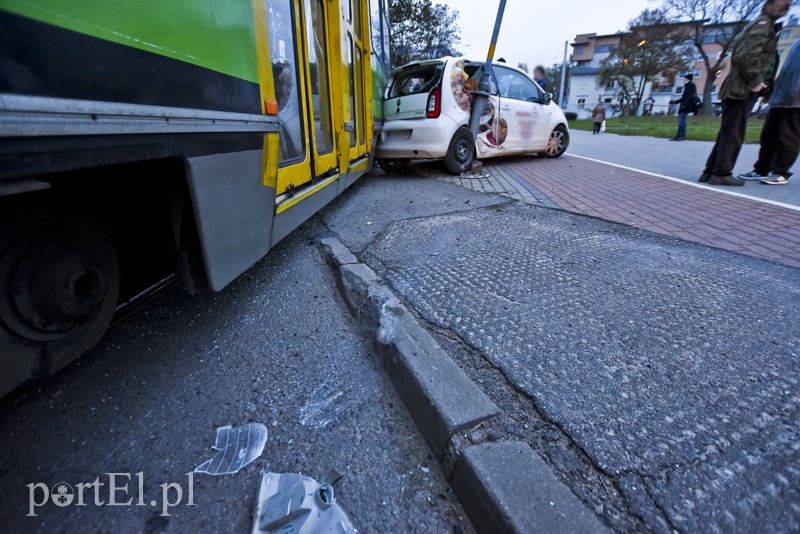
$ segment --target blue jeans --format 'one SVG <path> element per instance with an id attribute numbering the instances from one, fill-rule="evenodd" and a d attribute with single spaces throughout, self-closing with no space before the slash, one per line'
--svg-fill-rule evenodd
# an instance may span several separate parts
<path id="1" fill-rule="evenodd" d="M 687 117 L 688 113 L 678 113 L 678 130 L 676 138 L 686 138 L 687 122 Z"/>

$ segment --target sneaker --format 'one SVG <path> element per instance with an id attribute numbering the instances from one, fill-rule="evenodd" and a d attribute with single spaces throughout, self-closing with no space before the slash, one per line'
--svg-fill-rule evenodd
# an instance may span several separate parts
<path id="1" fill-rule="evenodd" d="M 788 183 L 789 178 L 775 173 L 771 173 L 768 177 L 760 180 L 762 184 L 771 185 L 784 185 Z"/>
<path id="2" fill-rule="evenodd" d="M 699 178 L 698 177 L 698 182 L 704 183 L 708 182 L 712 175 L 711 174 L 707 172 L 703 172 Z"/>
<path id="3" fill-rule="evenodd" d="M 745 180 L 761 180 L 767 176 L 763 175 L 762 175 L 754 170 L 747 173 L 741 174 L 738 175 L 738 178 Z"/>

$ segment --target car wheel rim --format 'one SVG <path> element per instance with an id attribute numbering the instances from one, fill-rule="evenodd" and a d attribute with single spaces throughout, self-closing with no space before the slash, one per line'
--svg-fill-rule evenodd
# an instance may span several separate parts
<path id="1" fill-rule="evenodd" d="M 458 163 L 463 164 L 467 163 L 469 159 L 470 151 L 469 143 L 467 139 L 462 137 L 457 140 L 454 147 L 454 154 L 455 158 Z"/>
<path id="2" fill-rule="evenodd" d="M 548 155 L 557 155 L 562 153 L 565 149 L 565 137 L 564 133 L 556 129 L 551 135 L 548 144 L 547 151 L 546 149 Z"/>

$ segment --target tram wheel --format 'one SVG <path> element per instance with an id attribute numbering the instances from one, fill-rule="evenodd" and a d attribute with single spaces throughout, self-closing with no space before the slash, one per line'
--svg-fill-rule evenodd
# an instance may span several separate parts
<path id="1" fill-rule="evenodd" d="M 109 229 L 79 210 L 44 206 L 7 210 L 0 216 L 0 346 L 0 396 L 28 379 L 53 374 L 91 347 L 99 340 L 111 321 L 119 296 L 119 265 Z"/>

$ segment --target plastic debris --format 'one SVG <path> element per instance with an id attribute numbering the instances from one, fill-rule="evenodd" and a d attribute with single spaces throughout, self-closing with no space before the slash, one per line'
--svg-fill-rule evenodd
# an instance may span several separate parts
<path id="1" fill-rule="evenodd" d="M 321 483 L 309 477 L 294 473 L 282 474 L 264 471 L 262 475 L 256 507 L 253 534 L 283 533 L 304 534 L 323 532 L 346 534 L 356 532 L 346 514 L 336 502 L 333 485 L 343 476 L 332 469 Z"/>
<path id="2" fill-rule="evenodd" d="M 234 428 L 227 426 L 218 428 L 216 432 L 216 440 L 213 448 L 218 451 L 215 456 L 197 467 L 193 472 L 215 475 L 233 474 L 252 462 L 261 455 L 265 446 L 267 437 L 267 428 L 261 423 L 249 423 L 240 427 Z"/>
<path id="3" fill-rule="evenodd" d="M 491 177 L 488 173 L 482 171 L 472 172 L 467 171 L 462 173 L 459 177 L 466 179 L 483 179 Z"/>

